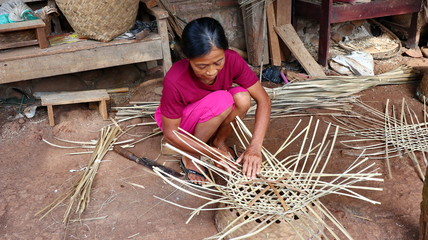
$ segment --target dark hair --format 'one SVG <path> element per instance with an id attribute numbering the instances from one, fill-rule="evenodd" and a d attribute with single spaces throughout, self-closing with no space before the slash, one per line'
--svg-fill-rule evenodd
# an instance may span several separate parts
<path id="1" fill-rule="evenodd" d="M 220 23 L 216 20 L 208 17 L 204 17 L 193 20 L 187 24 L 182 33 L 181 46 L 182 51 L 186 58 L 191 59 L 199 57 L 209 53 L 214 46 L 221 49 L 226 50 L 229 48 L 228 42 L 223 28 Z"/>

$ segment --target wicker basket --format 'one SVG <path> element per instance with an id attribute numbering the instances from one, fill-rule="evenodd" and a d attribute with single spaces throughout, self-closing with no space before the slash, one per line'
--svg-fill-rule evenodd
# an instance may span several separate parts
<path id="1" fill-rule="evenodd" d="M 293 240 L 308 239 L 320 239 L 322 232 L 310 233 L 306 230 L 301 227 L 304 225 L 308 228 L 315 228 L 325 230 L 319 222 L 311 222 L 306 220 L 296 219 L 291 220 L 292 221 L 296 229 L 294 229 L 284 220 L 275 222 L 261 232 L 245 239 L 252 240 L 281 239 Z M 219 232 L 223 231 L 231 222 L 236 221 L 236 218 L 243 214 L 239 209 L 224 209 L 216 211 L 215 220 L 216 227 Z M 227 236 L 226 235 L 226 239 L 236 238 L 246 234 L 252 229 L 259 224 L 256 220 L 242 226 L 232 233 Z M 317 209 L 315 209 L 318 215 L 324 218 L 324 215 Z M 244 221 L 241 217 L 236 223 L 236 225 L 240 224 Z M 226 206 L 222 202 L 218 208 L 225 208 Z M 298 231 L 302 235 L 297 235 L 296 231 Z M 261 218 L 260 221 L 264 221 Z"/>
<path id="2" fill-rule="evenodd" d="M 390 40 L 389 44 L 386 44 L 390 47 L 387 49 L 379 50 L 375 47 L 372 46 L 370 47 L 365 46 L 360 48 L 346 45 L 342 41 L 337 44 L 344 49 L 350 52 L 355 51 L 363 51 L 369 53 L 373 56 L 374 59 L 379 60 L 389 59 L 396 56 L 400 51 L 401 47 L 402 47 L 401 42 L 397 36 L 391 31 L 380 23 L 375 20 L 369 18 L 368 22 L 374 26 L 378 27 L 381 31 L 384 37 L 389 39 Z M 358 38 L 353 40 L 358 41 Z"/>
<path id="3" fill-rule="evenodd" d="M 139 0 L 56 0 L 57 5 L 64 15 L 74 30 L 79 36 L 105 42 L 109 41 L 130 29 L 134 23 L 137 15 Z"/>

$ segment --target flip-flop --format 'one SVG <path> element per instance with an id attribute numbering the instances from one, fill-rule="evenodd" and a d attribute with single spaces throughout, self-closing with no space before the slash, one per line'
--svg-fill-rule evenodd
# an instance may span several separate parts
<path id="1" fill-rule="evenodd" d="M 232 156 L 235 161 L 239 158 L 239 157 L 235 151 L 235 149 L 233 147 L 229 146 L 229 149 L 232 151 L 233 155 L 234 156 Z"/>
<path id="2" fill-rule="evenodd" d="M 186 179 L 192 183 L 197 185 L 201 185 L 196 183 L 195 183 L 190 180 L 188 176 L 189 173 L 192 174 L 199 176 L 205 179 L 207 178 L 201 173 L 191 169 L 186 168 L 184 164 L 183 160 L 180 160 L 180 166 L 182 170 L 185 174 Z M 208 175 L 208 169 L 205 167 L 204 167 L 206 175 L 207 173 Z"/>

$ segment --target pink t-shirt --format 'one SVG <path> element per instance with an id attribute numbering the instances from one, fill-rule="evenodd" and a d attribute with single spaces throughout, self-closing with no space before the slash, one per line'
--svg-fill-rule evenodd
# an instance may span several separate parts
<path id="1" fill-rule="evenodd" d="M 232 50 L 225 50 L 225 62 L 224 66 L 217 75 L 215 83 L 211 85 L 205 84 L 195 76 L 188 60 L 184 59 L 177 61 L 166 74 L 163 83 L 163 89 L 160 108 L 162 115 L 171 119 L 181 118 L 184 107 L 201 99 L 210 93 L 219 90 L 227 90 L 232 87 L 232 83 L 236 83 L 246 89 L 250 87 L 258 81 L 258 79 L 244 60 L 239 54 Z"/>

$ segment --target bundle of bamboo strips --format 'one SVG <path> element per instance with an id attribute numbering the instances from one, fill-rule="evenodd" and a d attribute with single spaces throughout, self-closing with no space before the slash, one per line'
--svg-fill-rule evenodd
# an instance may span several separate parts
<path id="1" fill-rule="evenodd" d="M 241 166 L 232 161 L 226 156 L 221 156 L 224 161 L 218 161 L 201 153 L 201 155 L 209 161 L 202 161 L 170 145 L 168 147 L 190 158 L 198 166 L 208 168 L 210 173 L 204 173 L 209 183 L 202 186 L 198 186 L 166 174 L 159 169 L 154 170 L 165 181 L 178 189 L 208 201 L 198 208 L 191 208 L 163 199 L 162 200 L 180 207 L 194 210 L 188 220 L 189 221 L 202 210 L 239 210 L 239 216 L 235 215 L 236 219 L 228 219 L 228 225 L 221 229 L 219 233 L 207 239 L 223 239 L 236 233 L 238 229 L 242 229 L 249 224 L 251 225 L 242 236 L 233 236 L 240 239 L 256 235 L 263 231 L 275 222 L 281 221 L 295 231 L 298 236 L 311 236 L 316 232 L 318 237 L 329 239 L 330 235 L 336 239 L 340 239 L 331 226 L 331 222 L 347 238 L 352 239 L 349 234 L 318 199 L 329 194 L 336 194 L 355 198 L 375 204 L 380 203 L 360 195 L 357 190 L 383 190 L 380 188 L 357 185 L 361 182 L 374 181 L 382 181 L 374 163 L 369 163 L 367 158 L 358 158 L 346 169 L 341 173 L 325 173 L 327 168 L 338 131 L 336 127 L 333 139 L 328 139 L 331 124 L 324 133 L 321 142 L 316 143 L 319 121 L 315 123 L 312 129 L 312 117 L 307 126 L 298 132 L 300 121 L 275 154 L 271 153 L 264 148 L 262 152 L 265 159 L 260 173 L 257 179 L 249 179 L 241 172 Z M 237 127 L 233 127 L 243 148 L 249 145 L 251 133 L 241 120 L 237 118 Z M 217 151 L 181 129 L 182 133 L 176 133 L 179 138 L 185 142 L 190 140 L 217 155 Z M 213 177 L 214 173 L 219 176 L 227 183 L 224 185 L 218 184 Z M 218 167 L 213 163 L 229 167 L 230 173 Z M 299 151 L 295 152 L 291 150 L 293 144 L 300 145 Z M 279 160 L 282 151 L 289 155 Z M 329 219 L 325 221 L 321 215 Z M 303 221 L 295 221 L 296 217 Z M 210 204 L 215 206 L 209 208 Z M 255 221 L 260 223 L 255 225 Z"/>
<path id="2" fill-rule="evenodd" d="M 357 102 L 358 98 L 355 94 L 362 91 L 378 85 L 403 84 L 420 80 L 422 76 L 419 72 L 407 67 L 401 67 L 389 72 L 375 76 L 330 76 L 297 82 L 293 82 L 277 88 L 265 88 L 272 101 L 272 116 L 278 117 L 293 113 L 301 112 L 306 109 L 313 108 L 324 109 L 334 111 L 347 111 L 351 109 L 353 104 Z M 135 118 L 153 115 L 160 102 L 133 102 L 131 107 L 116 107 L 112 110 L 117 110 L 116 119 L 119 121 L 124 121 Z M 257 105 L 253 102 L 247 116 L 253 116 Z"/>
<path id="3" fill-rule="evenodd" d="M 115 111 L 117 111 L 115 118 L 116 119 L 118 123 L 125 121 L 130 120 L 134 118 L 148 117 L 153 116 L 159 104 L 159 102 L 131 102 L 129 103 L 134 106 L 122 107 L 112 107 L 111 109 Z"/>
<path id="4" fill-rule="evenodd" d="M 90 195 L 94 179 L 100 166 L 101 162 L 105 155 L 112 146 L 118 137 L 123 133 L 118 126 L 107 126 L 101 130 L 101 134 L 87 166 L 81 176 L 72 189 L 65 194 L 64 196 L 59 198 L 37 213 L 35 215 L 43 214 L 39 219 L 43 218 L 67 199 L 69 199 L 68 207 L 64 215 L 63 223 L 68 223 L 71 212 L 77 213 L 79 216 L 84 212 L 90 201 Z"/>
<path id="5" fill-rule="evenodd" d="M 309 108 L 317 108 L 333 110 L 345 111 L 350 109 L 352 103 L 356 103 L 358 97 L 352 96 L 371 87 L 379 85 L 401 84 L 413 82 L 419 80 L 422 76 L 419 72 L 407 67 L 401 67 L 389 72 L 375 76 L 333 76 L 319 77 L 315 79 L 290 83 L 277 88 L 265 88 L 272 100 L 272 115 L 292 113 L 300 111 Z M 248 114 L 255 114 L 254 109 Z"/>
<path id="6" fill-rule="evenodd" d="M 408 155 L 412 161 L 419 177 L 423 182 L 424 176 L 420 163 L 415 152 L 422 152 L 423 162 L 427 167 L 427 159 L 425 153 L 428 152 L 428 123 L 426 120 L 427 113 L 425 108 L 423 114 L 424 120 L 420 121 L 415 113 L 403 99 L 401 106 L 400 117 L 394 106 L 389 107 L 389 100 L 387 100 L 384 113 L 361 102 L 355 105 L 363 109 L 363 113 L 354 112 L 350 112 L 348 116 L 341 116 L 345 118 L 336 118 L 340 125 L 345 130 L 339 134 L 345 136 L 351 136 L 359 139 L 344 140 L 340 142 L 350 148 L 359 151 L 366 148 L 364 155 L 374 159 L 385 159 L 389 177 L 392 177 L 390 162 L 390 158 L 400 156 L 404 154 Z"/>

